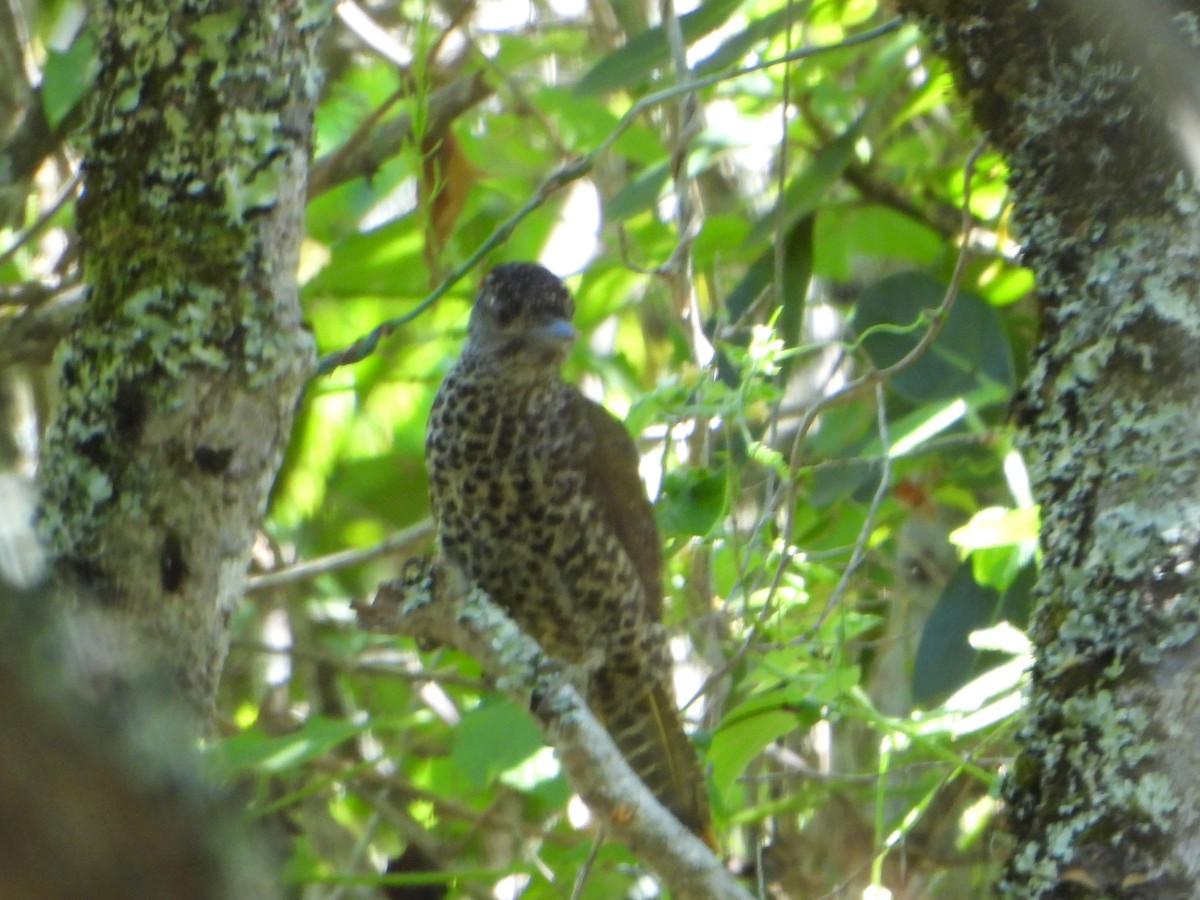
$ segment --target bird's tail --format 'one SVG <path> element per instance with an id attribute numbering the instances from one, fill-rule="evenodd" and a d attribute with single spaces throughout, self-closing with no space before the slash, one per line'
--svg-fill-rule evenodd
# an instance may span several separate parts
<path id="1" fill-rule="evenodd" d="M 592 707 L 632 769 L 661 803 L 687 827 L 714 849 L 716 845 L 704 781 L 695 749 L 683 729 L 680 715 L 669 686 L 626 675 L 622 676 L 601 670 L 589 693 Z"/>

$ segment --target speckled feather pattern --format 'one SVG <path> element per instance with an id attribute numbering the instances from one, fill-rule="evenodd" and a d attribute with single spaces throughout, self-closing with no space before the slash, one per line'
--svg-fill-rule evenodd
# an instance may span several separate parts
<path id="1" fill-rule="evenodd" d="M 551 654 L 593 670 L 602 663 L 648 678 L 661 678 L 668 668 L 661 626 L 650 617 L 646 595 L 633 564 L 614 531 L 604 521 L 600 505 L 586 490 L 587 474 L 580 462 L 589 458 L 595 436 L 582 407 L 590 402 L 573 387 L 560 381 L 547 384 L 511 385 L 487 358 L 465 356 L 454 366 L 437 394 L 430 419 L 427 453 L 434 518 L 438 522 L 442 551 L 500 603 Z"/>
<path id="2" fill-rule="evenodd" d="M 530 264 L 506 264 L 485 277 L 473 309 L 468 344 L 437 392 L 429 421 L 426 451 L 432 506 L 442 552 L 504 607 L 548 652 L 588 673 L 588 702 L 646 785 L 688 826 L 711 842 L 711 829 L 698 762 L 680 722 L 671 687 L 669 654 L 661 621 L 661 552 L 651 509 L 638 475 L 638 455 L 631 439 L 617 419 L 561 379 L 558 370 L 568 342 L 573 303 L 562 284 L 549 271 Z"/>

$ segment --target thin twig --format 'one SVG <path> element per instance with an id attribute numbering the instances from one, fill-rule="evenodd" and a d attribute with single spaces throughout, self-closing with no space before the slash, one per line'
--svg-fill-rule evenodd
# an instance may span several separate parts
<path id="1" fill-rule="evenodd" d="M 49 206 L 43 211 L 33 223 L 16 237 L 13 243 L 0 254 L 0 266 L 7 264 L 21 248 L 40 233 L 77 190 L 81 180 L 81 173 L 77 171 L 71 177 Z"/>
<path id="2" fill-rule="evenodd" d="M 890 487 L 891 465 L 889 432 L 883 382 L 876 382 L 875 389 L 877 412 L 877 426 L 882 448 L 880 478 L 856 540 L 849 560 L 844 568 L 838 581 L 805 639 L 810 639 L 812 634 L 818 630 L 828 615 L 839 602 L 847 587 L 850 579 L 861 563 L 873 528 L 877 512 Z M 801 639 L 795 639 L 792 643 L 797 643 Z"/>
<path id="3" fill-rule="evenodd" d="M 596 859 L 599 849 L 603 844 L 607 834 L 607 829 L 602 825 L 597 831 L 589 850 L 588 854 L 576 875 L 570 900 L 580 900 L 584 886 Z"/>
<path id="4" fill-rule="evenodd" d="M 428 518 L 394 533 L 371 547 L 344 550 L 301 562 L 283 569 L 248 578 L 244 591 L 248 594 L 302 581 L 310 580 L 323 574 L 359 565 L 377 557 L 409 552 L 432 539 L 435 530 L 432 520 Z"/>
<path id="5" fill-rule="evenodd" d="M 369 650 L 352 657 L 291 646 L 276 646 L 260 641 L 233 639 L 230 644 L 230 652 L 282 656 L 298 661 L 313 663 L 344 673 L 392 679 L 413 684 L 431 683 L 481 691 L 485 686 L 481 680 L 462 675 L 458 670 L 405 669 L 382 661 L 374 661 Z"/>

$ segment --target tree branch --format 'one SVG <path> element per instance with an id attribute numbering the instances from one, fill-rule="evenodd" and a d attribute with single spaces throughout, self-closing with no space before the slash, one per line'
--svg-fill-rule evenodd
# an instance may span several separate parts
<path id="1" fill-rule="evenodd" d="M 398 531 L 369 547 L 344 550 L 313 559 L 302 561 L 288 567 L 248 577 L 245 588 L 247 594 L 261 591 L 312 579 L 326 573 L 356 566 L 381 556 L 413 553 L 420 545 L 429 541 L 435 535 L 432 519 L 426 518 Z"/>
<path id="2" fill-rule="evenodd" d="M 369 176 L 414 138 L 411 116 L 403 112 L 383 122 L 370 121 L 365 129 L 346 145 L 314 161 L 308 180 L 307 195 L 310 199 L 338 185 L 356 177 Z M 432 92 L 429 98 L 425 131 L 434 133 L 444 128 L 457 117 L 491 94 L 493 90 L 481 73 L 476 72 Z M 385 103 L 382 112 L 407 91 L 405 87 Z"/>
<path id="3" fill-rule="evenodd" d="M 665 810 L 633 773 L 603 727 L 596 720 L 581 697 L 564 676 L 562 664 L 546 654 L 484 591 L 468 583 L 459 569 L 439 560 L 411 564 L 401 579 L 382 584 L 372 604 L 356 608 L 361 626 L 371 631 L 405 634 L 421 640 L 451 645 L 475 657 L 489 677 L 510 699 L 529 708 L 557 754 L 572 784 L 599 819 L 662 877 L 675 896 L 692 900 L 750 900 L 751 896 L 728 874 L 705 845 Z"/>

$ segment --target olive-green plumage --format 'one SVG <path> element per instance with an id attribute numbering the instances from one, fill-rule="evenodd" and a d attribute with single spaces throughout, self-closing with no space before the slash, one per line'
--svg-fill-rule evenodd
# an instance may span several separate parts
<path id="1" fill-rule="evenodd" d="M 472 309 L 467 346 L 437 392 L 430 418 L 426 446 L 433 509 L 443 553 L 505 608 L 550 653 L 588 672 L 588 703 L 647 787 L 687 826 L 711 843 L 711 826 L 702 777 L 695 752 L 682 727 L 671 686 L 670 659 L 662 626 L 661 549 L 650 506 L 638 475 L 638 453 L 629 435 L 614 417 L 561 379 L 559 368 L 576 334 L 570 324 L 574 303 L 560 280 L 538 265 L 519 263 L 499 265 L 484 279 Z"/>

